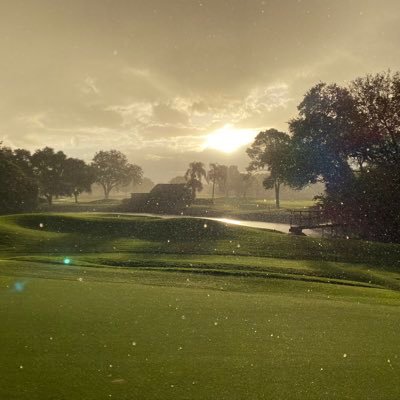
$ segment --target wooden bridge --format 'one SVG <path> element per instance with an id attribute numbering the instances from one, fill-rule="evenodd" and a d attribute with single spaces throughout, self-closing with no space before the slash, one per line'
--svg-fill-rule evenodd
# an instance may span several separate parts
<path id="1" fill-rule="evenodd" d="M 314 210 L 307 209 L 309 210 L 290 210 L 290 227 L 289 232 L 298 235 L 302 235 L 304 229 L 332 228 L 334 227 L 334 224 L 327 222 L 324 218 L 322 211 L 318 209 Z"/>

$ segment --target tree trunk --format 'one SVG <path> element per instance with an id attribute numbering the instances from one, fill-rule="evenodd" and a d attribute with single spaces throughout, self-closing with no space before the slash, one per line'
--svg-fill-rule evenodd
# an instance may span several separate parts
<path id="1" fill-rule="evenodd" d="M 53 197 L 52 195 L 45 195 L 46 198 L 48 202 L 49 206 L 50 206 L 52 205 Z"/>
<path id="2" fill-rule="evenodd" d="M 192 200 L 194 201 L 196 197 L 196 189 L 193 185 L 191 189 L 192 191 Z"/>
<path id="3" fill-rule="evenodd" d="M 276 208 L 279 209 L 280 207 L 280 184 L 279 182 L 275 182 L 274 186 L 275 190 L 275 196 Z"/>
<path id="4" fill-rule="evenodd" d="M 104 195 L 104 199 L 107 200 L 109 199 L 109 194 L 111 190 L 110 188 L 103 184 L 102 187 L 103 187 Z"/>
<path id="5" fill-rule="evenodd" d="M 78 202 L 78 194 L 75 190 L 74 195 L 76 205 Z"/>
<path id="6" fill-rule="evenodd" d="M 215 190 L 215 178 L 213 179 L 212 194 L 212 202 L 214 205 Z"/>

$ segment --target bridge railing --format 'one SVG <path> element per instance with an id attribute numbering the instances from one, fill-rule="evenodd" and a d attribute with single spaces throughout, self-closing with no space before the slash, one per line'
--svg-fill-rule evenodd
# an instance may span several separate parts
<path id="1" fill-rule="evenodd" d="M 315 227 L 327 222 L 324 217 L 322 210 L 290 210 L 290 223 L 291 227 L 302 227 L 303 229 Z"/>

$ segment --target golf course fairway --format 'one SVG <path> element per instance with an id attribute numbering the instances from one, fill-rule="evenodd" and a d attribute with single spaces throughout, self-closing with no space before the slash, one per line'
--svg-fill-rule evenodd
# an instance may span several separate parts
<path id="1" fill-rule="evenodd" d="M 94 399 L 188 399 L 225 400 L 264 399 L 348 399 L 395 400 L 400 398 L 400 245 L 347 240 L 298 237 L 262 230 L 227 225 L 219 222 L 185 218 L 172 220 L 107 214 L 46 214 L 3 215 L 0 223 L 0 400 Z"/>

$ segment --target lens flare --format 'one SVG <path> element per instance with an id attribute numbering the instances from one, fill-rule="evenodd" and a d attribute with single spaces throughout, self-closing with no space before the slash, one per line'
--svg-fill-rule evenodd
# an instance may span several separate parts
<path id="1" fill-rule="evenodd" d="M 25 289 L 25 287 L 26 283 L 24 282 L 18 281 L 14 283 L 13 287 L 13 291 L 16 292 L 20 293 L 24 291 Z"/>

